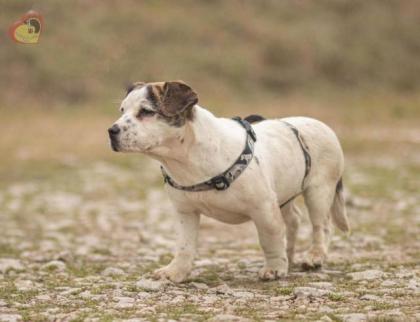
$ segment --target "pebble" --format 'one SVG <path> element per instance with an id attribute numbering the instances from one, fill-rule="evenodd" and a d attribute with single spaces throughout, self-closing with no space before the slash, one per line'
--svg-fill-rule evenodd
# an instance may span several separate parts
<path id="1" fill-rule="evenodd" d="M 34 289 L 34 283 L 32 281 L 28 280 L 19 280 L 14 283 L 17 290 L 22 291 L 29 291 L 33 289 Z"/>
<path id="2" fill-rule="evenodd" d="M 125 275 L 125 273 L 122 269 L 113 267 L 107 267 L 102 273 L 103 276 L 121 276 Z"/>
<path id="3" fill-rule="evenodd" d="M 199 289 L 204 290 L 209 288 L 208 285 L 207 285 L 203 283 L 192 282 L 189 284 L 197 289 Z"/>
<path id="4" fill-rule="evenodd" d="M 398 285 L 398 283 L 394 281 L 390 280 L 386 280 L 382 282 L 381 285 L 383 287 L 393 287 Z"/>
<path id="5" fill-rule="evenodd" d="M 367 280 L 373 280 L 382 278 L 385 275 L 384 272 L 377 270 L 365 270 L 367 271 L 363 271 L 351 273 L 346 274 L 349 276 L 354 280 L 356 281 Z"/>
<path id="6" fill-rule="evenodd" d="M 232 322 L 246 322 L 251 321 L 250 319 L 233 315 L 229 314 L 219 314 L 208 320 L 208 322 L 223 322 L 227 321 Z"/>
<path id="7" fill-rule="evenodd" d="M 44 294 L 36 296 L 36 299 L 40 301 L 47 301 L 51 300 L 51 297 L 50 296 L 46 294 Z"/>
<path id="8" fill-rule="evenodd" d="M 333 284 L 328 282 L 313 282 L 308 284 L 311 288 L 312 287 L 320 289 L 325 289 L 329 290 L 333 289 Z"/>
<path id="9" fill-rule="evenodd" d="M 21 315 L 15 314 L 1 314 L 0 312 L 0 322 L 19 322 L 23 320 Z"/>
<path id="10" fill-rule="evenodd" d="M 163 289 L 168 282 L 166 281 L 157 281 L 146 279 L 140 279 L 140 280 L 136 282 L 136 287 L 137 287 L 144 290 L 151 291 L 158 291 Z"/>
<path id="11" fill-rule="evenodd" d="M 126 297 L 116 297 L 112 300 L 119 302 L 113 307 L 117 308 L 122 309 L 132 308 L 134 306 L 135 300 L 134 298 Z"/>
<path id="12" fill-rule="evenodd" d="M 413 278 L 408 281 L 407 287 L 412 290 L 416 292 L 416 293 L 420 293 L 420 281 L 417 279 Z"/>
<path id="13" fill-rule="evenodd" d="M 233 292 L 233 296 L 238 298 L 245 299 L 250 299 L 254 298 L 254 294 L 252 292 L 244 291 L 236 291 L 238 292 Z"/>
<path id="14" fill-rule="evenodd" d="M 381 298 L 375 295 L 370 294 L 366 294 L 360 297 L 361 300 L 374 301 L 381 301 Z"/>
<path id="15" fill-rule="evenodd" d="M 296 287 L 293 292 L 295 296 L 299 298 L 312 297 L 321 297 L 331 292 L 321 289 L 319 289 L 311 287 Z"/>
<path id="16" fill-rule="evenodd" d="M 211 290 L 217 294 L 232 294 L 233 292 L 231 288 L 227 285 L 226 284 L 222 284 L 216 287 L 211 289 Z"/>
<path id="17" fill-rule="evenodd" d="M 329 316 L 325 315 L 323 316 L 318 320 L 321 322 L 333 322 L 333 321 Z"/>
<path id="18" fill-rule="evenodd" d="M 352 313 L 350 314 L 345 314 L 341 316 L 343 322 L 363 322 L 367 321 L 367 317 L 366 314 L 358 313 Z"/>
<path id="19" fill-rule="evenodd" d="M 0 258 L 0 272 L 5 274 L 6 273 L 12 270 L 16 271 L 20 271 L 24 270 L 24 267 L 20 261 L 16 259 L 6 258 Z"/>

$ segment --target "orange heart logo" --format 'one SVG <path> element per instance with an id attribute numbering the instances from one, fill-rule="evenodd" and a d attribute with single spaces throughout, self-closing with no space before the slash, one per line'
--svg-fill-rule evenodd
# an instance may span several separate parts
<path id="1" fill-rule="evenodd" d="M 31 10 L 25 14 L 22 18 L 12 24 L 9 29 L 9 35 L 15 42 L 25 44 L 34 44 L 38 43 L 41 32 L 43 28 L 43 18 L 38 12 Z"/>

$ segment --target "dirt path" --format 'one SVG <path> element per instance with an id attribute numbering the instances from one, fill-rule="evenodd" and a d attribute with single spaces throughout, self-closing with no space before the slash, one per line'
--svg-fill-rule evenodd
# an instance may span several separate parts
<path id="1" fill-rule="evenodd" d="M 288 277 L 279 281 L 262 283 L 256 278 L 263 259 L 252 224 L 229 226 L 205 218 L 202 222 L 199 253 L 194 270 L 188 282 L 178 285 L 151 280 L 150 271 L 170 261 L 174 236 L 171 216 L 172 208 L 161 188 L 161 181 L 156 165 L 147 163 L 131 166 L 102 163 L 75 166 L 48 176 L 7 186 L 0 191 L 0 321 L 111 321 L 115 320 L 148 321 L 171 320 L 194 321 L 296 320 L 347 321 L 415 321 L 420 319 L 419 295 L 420 291 L 419 235 L 420 213 L 416 177 L 409 168 L 398 171 L 392 167 L 364 165 L 350 161 L 348 171 L 352 175 L 347 179 L 350 195 L 348 205 L 353 231 L 350 238 L 336 232 L 332 242 L 330 261 L 322 271 L 305 273 L 296 264 Z M 310 228 L 304 217 L 300 233 L 297 261 L 301 260 L 310 237 Z"/>

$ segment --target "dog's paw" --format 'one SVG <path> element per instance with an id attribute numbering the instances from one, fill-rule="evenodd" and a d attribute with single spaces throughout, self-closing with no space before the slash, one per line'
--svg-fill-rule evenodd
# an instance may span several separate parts
<path id="1" fill-rule="evenodd" d="M 175 283 L 180 283 L 186 280 L 186 279 L 189 274 L 188 270 L 184 270 L 178 269 L 170 265 L 163 267 L 154 271 L 153 274 L 154 278 L 159 279 L 166 279 L 171 281 Z"/>
<path id="2" fill-rule="evenodd" d="M 322 266 L 326 259 L 326 253 L 323 251 L 314 249 L 309 251 L 305 259 L 302 264 L 302 269 L 306 271 L 313 270 L 318 270 L 322 268 Z"/>
<path id="3" fill-rule="evenodd" d="M 264 281 L 276 280 L 287 275 L 287 269 L 279 268 L 275 268 L 264 266 L 259 272 L 258 276 L 260 277 L 258 278 Z"/>

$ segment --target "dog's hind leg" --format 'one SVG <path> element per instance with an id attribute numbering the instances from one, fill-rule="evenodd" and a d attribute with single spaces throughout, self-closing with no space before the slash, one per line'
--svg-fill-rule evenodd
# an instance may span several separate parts
<path id="1" fill-rule="evenodd" d="M 304 193 L 305 203 L 308 209 L 309 215 L 312 224 L 313 232 L 313 236 L 312 245 L 308 253 L 306 261 L 302 264 L 304 269 L 316 269 L 321 267 L 327 256 L 331 230 L 331 220 L 330 211 L 335 193 L 335 184 L 324 183 L 314 186 L 308 187 Z"/>
<path id="2" fill-rule="evenodd" d="M 286 233 L 287 245 L 286 250 L 289 263 L 289 268 L 292 263 L 293 265 L 295 249 L 295 244 L 298 231 L 301 214 L 299 209 L 295 204 L 294 200 L 288 201 L 288 203 L 281 207 L 281 211 L 284 221 L 286 225 Z"/>

